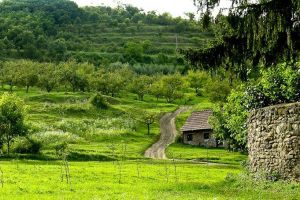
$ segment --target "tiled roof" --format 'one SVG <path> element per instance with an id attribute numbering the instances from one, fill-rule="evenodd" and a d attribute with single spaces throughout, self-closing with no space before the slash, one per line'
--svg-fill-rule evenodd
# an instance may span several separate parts
<path id="1" fill-rule="evenodd" d="M 193 112 L 191 116 L 189 117 L 184 125 L 181 129 L 181 131 L 188 131 L 203 130 L 212 129 L 212 128 L 208 122 L 209 115 L 210 116 L 211 116 L 213 112 L 210 110 L 206 110 L 202 111 L 197 111 Z"/>

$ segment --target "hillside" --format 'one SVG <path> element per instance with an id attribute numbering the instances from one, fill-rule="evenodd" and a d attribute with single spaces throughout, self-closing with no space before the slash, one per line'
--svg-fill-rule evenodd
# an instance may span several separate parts
<path id="1" fill-rule="evenodd" d="M 179 17 L 175 18 L 166 13 L 161 15 L 151 12 L 146 13 L 132 6 L 127 6 L 115 8 L 105 7 L 90 7 L 80 8 L 73 2 L 66 0 L 55 0 L 51 1 L 43 0 L 6 0 L 0 3 L 0 45 L 1 49 L 0 54 L 3 59 L 14 59 L 23 58 L 32 59 L 40 61 L 63 61 L 71 59 L 81 62 L 87 61 L 96 65 L 106 65 L 110 63 L 119 62 L 134 64 L 169 65 L 184 65 L 184 60 L 177 50 L 204 46 L 213 36 L 211 33 L 202 32 L 199 23 L 192 18 L 188 20 Z"/>
<path id="2" fill-rule="evenodd" d="M 230 11 L 228 16 L 220 14 L 212 20 L 208 12 L 221 1 L 195 0 L 194 4 L 200 9 L 205 6 L 207 11 L 198 22 L 192 14 L 187 14 L 189 19 L 175 18 L 166 13 L 145 12 L 135 7 L 126 5 L 115 8 L 105 7 L 78 7 L 72 0 L 0 0 L 0 200 L 13 199 L 46 199 L 140 200 L 249 199 L 277 199 L 297 200 L 300 196 L 298 149 L 298 139 L 295 135 L 299 132 L 297 108 L 273 110 L 272 106 L 268 115 L 263 107 L 300 101 L 300 64 L 298 57 L 293 61 L 292 50 L 299 54 L 293 31 L 297 33 L 298 27 L 285 22 L 299 18 L 299 13 L 291 3 L 298 1 L 272 0 L 243 6 L 244 1 L 234 1 L 243 12 Z M 275 62 L 270 66 L 263 62 L 276 56 L 279 45 L 287 54 L 286 63 Z M 291 173 L 295 178 L 290 180 L 281 175 L 282 171 Z M 292 16 L 282 18 L 282 11 L 291 9 Z M 182 129 L 185 123 L 189 125 L 189 130 Z M 284 45 L 282 38 L 286 38 L 288 46 Z"/>
<path id="3" fill-rule="evenodd" d="M 168 156 L 177 160 L 151 160 L 143 158 L 144 151 L 157 139 L 159 131 L 157 120 L 151 129 L 151 134 L 147 135 L 146 125 L 136 119 L 144 109 L 151 110 L 156 113 L 173 111 L 181 103 L 173 104 L 166 103 L 161 99 L 157 102 L 155 98 L 147 95 L 144 101 L 135 100 L 135 95 L 129 94 L 121 98 L 109 98 L 110 105 L 107 110 L 99 110 L 91 106 L 87 100 L 91 93 L 71 93 L 59 92 L 47 93 L 35 88 L 29 93 L 24 93 L 23 88 L 14 91 L 18 96 L 23 98 L 28 108 L 28 116 L 26 120 L 35 132 L 31 137 L 43 144 L 40 154 L 20 153 L 14 153 L 9 156 L 2 155 L 0 165 L 0 175 L 1 194 L 8 199 L 135 199 L 196 199 L 200 197 L 207 199 L 248 199 L 249 195 L 253 199 L 296 199 L 299 195 L 299 186 L 281 182 L 274 184 L 263 182 L 252 182 L 242 175 L 239 175 L 243 170 L 239 163 L 246 159 L 246 155 L 221 149 L 210 149 L 180 144 L 174 144 L 168 150 Z M 68 157 L 66 162 L 60 157 L 55 149 L 64 143 L 68 143 L 67 153 Z M 194 102 L 199 104 L 194 109 L 201 109 L 213 106 L 206 98 L 201 98 Z M 21 137 L 15 141 L 12 147 L 18 151 L 27 149 L 25 144 Z M 70 176 L 68 180 L 67 172 Z"/>

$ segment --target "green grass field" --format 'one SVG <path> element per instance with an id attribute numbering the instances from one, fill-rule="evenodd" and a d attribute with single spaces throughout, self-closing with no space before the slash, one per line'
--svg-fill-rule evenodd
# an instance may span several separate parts
<path id="1" fill-rule="evenodd" d="M 163 98 L 158 101 L 153 97 L 147 95 L 144 101 L 138 101 L 134 94 L 121 94 L 120 98 L 107 97 L 111 107 L 106 110 L 98 110 L 90 105 L 89 100 L 91 93 L 76 93 L 54 92 L 49 94 L 33 88 L 28 95 L 22 89 L 15 89 L 16 93 L 26 101 L 28 115 L 26 121 L 34 130 L 34 136 L 44 141 L 44 146 L 40 155 L 28 155 L 14 154 L 9 157 L 3 156 L 0 161 L 0 199 L 157 199 L 300 199 L 300 185 L 295 183 L 289 184 L 282 182 L 273 183 L 251 180 L 241 165 L 248 157 L 238 152 L 233 153 L 223 149 L 208 149 L 175 143 L 166 150 L 170 160 L 158 161 L 143 158 L 143 153 L 159 136 L 158 119 L 151 129 L 151 134 L 147 135 L 146 126 L 138 119 L 146 112 L 162 113 L 176 110 L 184 102 L 178 101 L 173 104 L 167 104 Z M 69 142 L 68 159 L 70 174 L 70 184 L 64 178 L 65 170 L 63 163 L 56 155 L 54 145 L 62 141 Z M 192 109 L 205 109 L 213 106 L 204 96 L 190 102 Z M 181 126 L 191 111 L 178 116 L 177 127 Z"/>

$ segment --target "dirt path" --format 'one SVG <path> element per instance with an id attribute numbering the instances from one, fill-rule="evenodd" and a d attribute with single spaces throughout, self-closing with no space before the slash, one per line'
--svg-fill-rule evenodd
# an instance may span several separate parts
<path id="1" fill-rule="evenodd" d="M 187 107 L 183 107 L 172 113 L 168 113 L 163 116 L 160 120 L 160 133 L 161 131 L 160 139 L 155 143 L 148 149 L 145 152 L 144 156 L 148 158 L 161 159 L 166 159 L 165 151 L 168 146 L 174 142 L 176 137 L 177 133 L 175 122 L 175 120 L 176 116 L 183 112 L 184 112 L 189 108 Z"/>

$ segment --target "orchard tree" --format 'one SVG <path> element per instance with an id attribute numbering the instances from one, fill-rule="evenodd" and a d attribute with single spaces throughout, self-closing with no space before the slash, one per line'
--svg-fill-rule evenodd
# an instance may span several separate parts
<path id="1" fill-rule="evenodd" d="M 132 62 L 132 61 L 136 62 L 140 62 L 142 61 L 143 51 L 144 53 L 143 45 L 140 43 L 131 42 L 127 42 L 124 47 L 124 55 L 127 61 Z"/>
<path id="2" fill-rule="evenodd" d="M 77 63 L 73 61 L 70 61 L 62 63 L 59 66 L 58 71 L 60 82 L 66 86 L 70 85 L 72 89 L 73 93 L 74 92 L 78 90 L 83 92 L 89 89 L 89 82 L 94 71 L 94 67 L 91 65 L 87 63 Z"/>
<path id="3" fill-rule="evenodd" d="M 110 96 L 114 97 L 120 93 L 126 86 L 132 78 L 132 71 L 128 68 L 123 66 L 122 68 L 116 69 L 112 68 L 111 70 L 107 70 L 101 69 L 96 72 L 93 76 L 91 81 L 94 89 L 107 95 L 112 95 Z"/>
<path id="4" fill-rule="evenodd" d="M 92 89 L 100 93 L 106 94 L 107 96 L 108 92 L 108 89 L 107 89 L 105 81 L 103 77 L 105 73 L 106 73 L 104 69 L 100 68 L 101 69 L 96 70 L 91 77 L 90 80 L 91 85 Z"/>
<path id="5" fill-rule="evenodd" d="M 38 82 L 38 75 L 40 64 L 38 63 L 27 60 L 22 60 L 18 61 L 14 61 L 19 64 L 19 67 L 16 72 L 18 77 L 17 82 L 19 85 L 27 87 L 26 88 L 26 93 L 30 92 L 29 91 L 29 88 L 35 86 Z"/>
<path id="6" fill-rule="evenodd" d="M 7 146 L 7 152 L 9 155 L 10 151 L 10 147 L 12 140 L 18 136 L 22 136 L 26 135 L 27 131 L 27 129 L 24 123 L 25 111 L 24 102 L 14 94 L 12 94 L 4 93 L 0 98 L 0 142 L 1 148 L 5 142 Z"/>
<path id="7" fill-rule="evenodd" d="M 231 92 L 231 88 L 229 83 L 227 79 L 222 80 L 218 77 L 214 77 L 209 79 L 205 87 L 205 90 L 206 94 L 210 100 L 210 101 L 218 103 L 220 103 L 224 102 L 230 93 Z"/>
<path id="8" fill-rule="evenodd" d="M 202 71 L 189 71 L 187 77 L 189 83 L 191 88 L 195 89 L 195 92 L 197 96 L 201 96 L 202 95 L 201 90 L 204 89 L 205 86 L 208 80 L 209 75 L 206 72 Z"/>
<path id="9" fill-rule="evenodd" d="M 138 75 L 140 76 L 136 76 L 132 81 L 132 82 L 129 87 L 130 91 L 138 95 L 138 99 L 142 101 L 144 100 L 144 95 L 149 93 L 150 91 L 151 85 L 153 81 L 153 78 L 145 75 Z"/>
<path id="10" fill-rule="evenodd" d="M 2 67 L 1 70 L 1 77 L 0 77 L 2 84 L 8 84 L 10 87 L 10 92 L 14 91 L 13 90 L 13 88 L 18 81 L 18 73 L 17 73 L 19 69 L 19 64 L 16 62 L 10 61 L 6 61 L 8 62 L 4 62 Z"/>
<path id="11" fill-rule="evenodd" d="M 57 61 L 61 61 L 65 60 L 66 56 L 67 49 L 66 42 L 63 38 L 60 38 L 55 40 L 51 42 L 50 41 L 49 48 L 49 56 L 51 59 L 52 60 Z"/>
<path id="12" fill-rule="evenodd" d="M 38 86 L 46 90 L 49 94 L 57 85 L 58 87 L 59 78 L 57 68 L 55 64 L 49 63 L 43 63 L 39 69 L 39 77 Z"/>
<path id="13" fill-rule="evenodd" d="M 156 98 L 158 102 L 159 98 L 163 97 L 164 93 L 164 87 L 162 81 L 160 79 L 156 79 L 158 80 L 155 80 L 153 84 L 151 85 L 150 90 L 150 94 L 156 97 Z"/>
<path id="14" fill-rule="evenodd" d="M 147 127 L 147 134 L 150 135 L 151 127 L 151 125 L 155 123 L 157 118 L 157 114 L 153 113 L 149 113 L 149 112 L 144 111 L 142 112 L 143 114 L 142 120 L 143 122 Z"/>
<path id="15" fill-rule="evenodd" d="M 174 100 L 179 98 L 182 97 L 183 93 L 182 89 L 183 90 L 186 89 L 187 83 L 179 73 L 177 73 L 173 75 L 169 75 L 165 76 L 162 78 L 163 94 L 169 104 L 170 103 L 174 101 Z"/>

